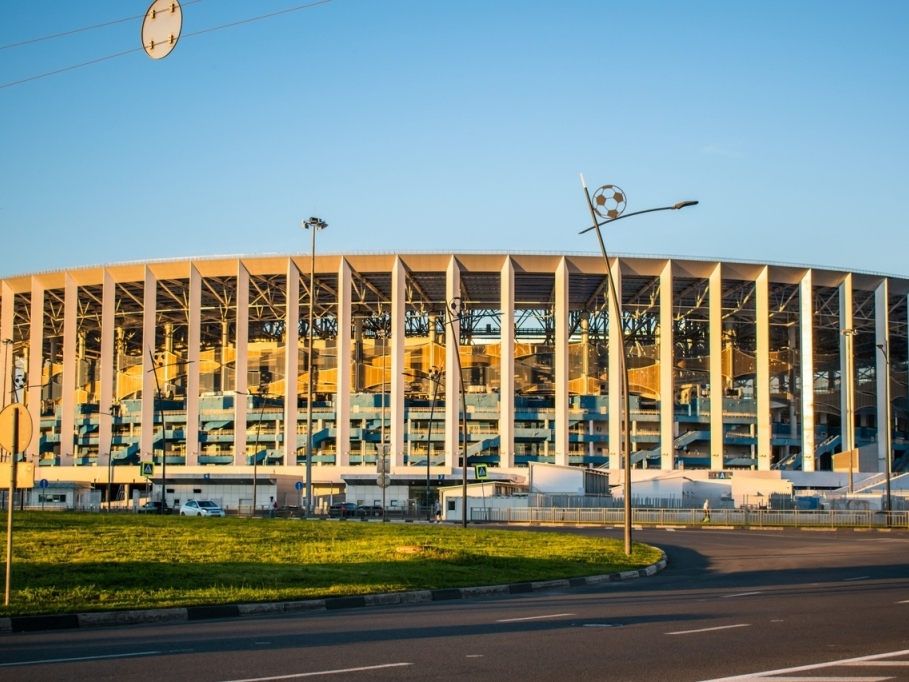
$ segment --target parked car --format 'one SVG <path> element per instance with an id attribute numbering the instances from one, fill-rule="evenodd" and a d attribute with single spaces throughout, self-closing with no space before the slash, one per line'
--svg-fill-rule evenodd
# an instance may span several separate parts
<path id="1" fill-rule="evenodd" d="M 180 508 L 180 516 L 215 516 L 222 517 L 226 516 L 225 511 L 218 505 L 210 500 L 194 500 L 190 499 L 183 503 Z"/>
<path id="2" fill-rule="evenodd" d="M 275 517 L 280 518 L 305 518 L 305 512 L 301 507 L 294 505 L 285 505 L 275 510 Z"/>
<path id="3" fill-rule="evenodd" d="M 156 514 L 161 514 L 162 501 L 158 500 L 154 500 L 152 501 L 148 501 L 142 505 L 137 510 L 138 513 Z M 164 507 L 164 514 L 173 514 L 173 509 L 165 504 Z"/>
<path id="4" fill-rule="evenodd" d="M 352 517 L 356 515 L 357 504 L 350 502 L 334 503 L 329 507 L 328 514 L 329 518 L 343 518 Z"/>
<path id="5" fill-rule="evenodd" d="M 356 516 L 363 518 L 368 517 L 383 517 L 383 507 L 379 505 L 362 505 L 357 507 L 355 511 Z"/>

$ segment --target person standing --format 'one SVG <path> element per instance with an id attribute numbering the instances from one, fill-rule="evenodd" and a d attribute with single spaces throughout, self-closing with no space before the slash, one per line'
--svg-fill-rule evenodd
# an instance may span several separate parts
<path id="1" fill-rule="evenodd" d="M 709 499 L 706 499 L 704 503 L 703 508 L 704 516 L 702 520 L 702 523 L 710 522 L 710 508 Z"/>
<path id="2" fill-rule="evenodd" d="M 269 505 L 269 518 L 275 518 L 276 513 L 278 506 L 276 501 L 272 495 L 269 499 L 270 500 Z"/>

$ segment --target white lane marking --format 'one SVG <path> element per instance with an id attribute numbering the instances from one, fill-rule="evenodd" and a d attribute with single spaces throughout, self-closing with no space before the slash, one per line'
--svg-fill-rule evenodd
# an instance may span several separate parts
<path id="1" fill-rule="evenodd" d="M 692 630 L 668 632 L 664 634 L 671 635 L 675 635 L 708 632 L 728 629 L 746 627 L 748 627 L 752 624 L 733 624 L 735 625 L 721 626 Z"/>
<path id="2" fill-rule="evenodd" d="M 479 658 L 483 657 L 483 655 L 477 654 L 472 654 L 470 655 L 466 655 L 467 658 Z"/>
<path id="3" fill-rule="evenodd" d="M 909 603 L 909 600 L 905 600 L 903 601 L 895 602 L 898 604 L 902 604 Z"/>
<path id="4" fill-rule="evenodd" d="M 861 576 L 850 578 L 845 578 L 844 581 L 854 581 L 867 579 L 871 576 Z"/>
<path id="5" fill-rule="evenodd" d="M 236 680 L 231 680 L 226 682 L 265 682 L 273 680 L 282 680 L 325 675 L 340 674 L 409 666 L 414 664 L 407 662 L 384 664 L 379 665 L 340 669 L 310 672 L 267 677 L 251 678 Z"/>
<path id="6" fill-rule="evenodd" d="M 902 667 L 909 666 L 909 661 L 863 661 L 850 664 L 851 666 L 858 667 Z"/>
<path id="7" fill-rule="evenodd" d="M 528 621 L 533 620 L 555 618 L 568 616 L 572 616 L 577 615 L 572 613 L 563 613 L 559 614 L 544 615 L 529 617 L 506 619 L 502 619 L 495 621 L 501 623 L 511 622 Z"/>
<path id="8" fill-rule="evenodd" d="M 882 659 L 903 656 L 909 654 L 909 650 L 903 650 L 879 654 L 808 665 L 760 672 L 707 680 L 702 682 L 745 682 L 752 680 L 764 679 L 781 680 L 786 678 L 773 677 L 769 678 L 768 676 L 794 672 L 798 672 L 838 666 L 847 666 L 868 661 L 876 661 Z M 812 678 L 816 681 L 827 679 L 839 679 L 837 678 Z M 893 678 L 880 678 L 884 680 Z"/>
<path id="9" fill-rule="evenodd" d="M 774 680 L 774 682 L 885 682 L 894 678 L 890 677 L 829 677 L 748 677 L 742 678 L 742 682 L 746 680 Z"/>
<path id="10" fill-rule="evenodd" d="M 739 593 L 736 594 L 722 595 L 722 598 L 730 598 L 746 596 L 757 595 L 763 593 L 760 591 L 755 591 L 751 592 Z"/>
<path id="11" fill-rule="evenodd" d="M 158 655 L 171 652 L 158 651 L 150 651 L 129 653 L 66 658 L 37 660 L 18 662 L 0 664 L 0 667 L 8 667 L 43 664 L 50 663 L 63 663 L 84 661 L 112 659 L 133 657 L 154 655 Z"/>

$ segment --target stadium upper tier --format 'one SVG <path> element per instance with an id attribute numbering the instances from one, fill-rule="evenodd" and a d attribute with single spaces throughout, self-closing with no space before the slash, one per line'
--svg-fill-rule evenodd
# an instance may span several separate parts
<path id="1" fill-rule="evenodd" d="M 3 341 L 4 402 L 25 402 L 34 420 L 27 456 L 40 466 L 77 468 L 165 458 L 176 467 L 250 467 L 254 462 L 288 470 L 305 464 L 311 407 L 312 460 L 324 481 L 371 466 L 386 442 L 393 469 L 430 466 L 447 474 L 460 467 L 461 385 L 465 394 L 468 462 L 512 474 L 533 461 L 621 469 L 623 355 L 616 334 L 622 332 L 630 392 L 631 464 L 636 467 L 713 469 L 794 467 L 809 471 L 831 469 L 834 454 L 863 446 L 877 453 L 874 467 L 903 466 L 907 458 L 907 278 L 800 266 L 621 256 L 612 263 L 621 310 L 611 304 L 604 261 L 595 255 L 423 254 L 319 255 L 310 281 L 310 256 L 233 257 L 125 264 L 17 276 L 0 280 L 0 331 Z"/>

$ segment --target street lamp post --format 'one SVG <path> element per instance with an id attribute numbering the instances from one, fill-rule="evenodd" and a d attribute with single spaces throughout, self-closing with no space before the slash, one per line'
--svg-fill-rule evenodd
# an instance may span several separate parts
<path id="1" fill-rule="evenodd" d="M 418 371 L 418 374 L 411 375 L 427 379 L 432 382 L 433 388 L 431 397 L 429 419 L 427 431 L 426 477 L 426 488 L 425 499 L 427 518 L 428 522 L 432 520 L 431 489 L 432 426 L 437 395 L 438 388 L 440 383 L 442 372 L 433 365 L 428 372 Z"/>
<path id="2" fill-rule="evenodd" d="M 313 512 L 312 493 L 312 452 L 313 446 L 312 423 L 313 377 L 313 334 L 315 289 L 314 284 L 315 256 L 316 232 L 328 227 L 327 222 L 315 217 L 302 221 L 303 228 L 311 231 L 309 311 L 307 335 L 308 378 L 307 395 L 307 430 L 305 456 L 306 486 L 306 511 L 309 516 Z"/>
<path id="3" fill-rule="evenodd" d="M 428 426 L 427 431 L 426 477 L 426 497 L 427 521 L 432 521 L 431 484 L 430 473 L 432 450 L 432 429 L 437 393 L 441 377 L 441 373 L 437 368 L 433 366 L 427 376 L 433 384 L 433 391 L 431 400 Z"/>
<path id="4" fill-rule="evenodd" d="M 260 407 L 256 432 L 253 457 L 253 469 L 254 467 L 252 490 L 252 517 L 256 516 L 257 496 L 257 477 L 258 451 L 262 422 L 264 414 L 264 410 L 268 394 L 265 383 L 260 382 L 258 395 L 260 402 Z"/>
<path id="5" fill-rule="evenodd" d="M 192 361 L 181 361 L 170 364 L 157 365 L 154 356 L 150 347 L 148 347 L 149 353 L 153 367 L 149 371 L 153 374 L 156 388 L 155 405 L 158 409 L 162 428 L 162 476 L 161 507 L 159 511 L 162 515 L 166 513 L 166 456 L 167 442 L 165 416 L 164 411 L 162 390 L 158 379 L 157 370 L 171 366 L 188 364 Z"/>
<path id="6" fill-rule="evenodd" d="M 454 352 L 457 364 L 458 382 L 460 387 L 461 407 L 461 433 L 462 457 L 462 527 L 466 528 L 468 524 L 467 513 L 468 500 L 467 495 L 467 480 L 468 454 L 466 397 L 460 353 L 460 329 L 459 327 Z M 449 303 L 450 316 L 446 324 L 460 323 L 464 314 L 464 305 L 461 297 L 454 297 Z"/>
<path id="7" fill-rule="evenodd" d="M 582 173 L 581 181 L 593 225 L 581 231 L 580 235 L 595 229 L 598 240 L 599 247 L 605 263 L 608 286 L 615 314 L 620 319 L 611 321 L 611 328 L 617 334 L 611 334 L 619 345 L 622 403 L 622 424 L 624 459 L 624 538 L 626 555 L 632 554 L 631 463 L 630 416 L 630 390 L 628 366 L 624 336 L 621 321 L 620 301 L 612 273 L 611 265 L 600 230 L 603 226 L 621 219 L 652 212 L 667 210 L 676 210 L 689 206 L 697 205 L 698 201 L 684 201 L 671 206 L 650 209 L 623 214 L 627 196 L 619 188 L 612 185 L 604 185 L 595 192 L 595 200 L 589 193 Z M 606 219 L 599 222 L 598 217 Z"/>
<path id="8" fill-rule="evenodd" d="M 886 458 L 885 467 L 886 505 L 887 525 L 891 526 L 890 513 L 892 508 L 891 489 L 892 432 L 891 415 L 890 381 L 891 377 L 889 352 L 884 344 L 877 344 L 877 348 L 882 352 L 887 370 L 884 385 L 884 412 L 883 419 L 878 418 L 878 436 L 883 438 L 884 448 Z M 881 427 L 882 422 L 884 426 L 882 434 Z"/>

